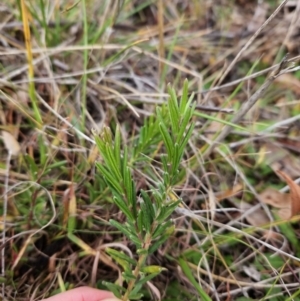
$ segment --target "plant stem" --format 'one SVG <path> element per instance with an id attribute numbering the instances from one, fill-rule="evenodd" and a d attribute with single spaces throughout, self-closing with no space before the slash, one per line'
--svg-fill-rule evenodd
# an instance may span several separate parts
<path id="1" fill-rule="evenodd" d="M 133 272 L 135 279 L 131 280 L 128 284 L 128 288 L 127 288 L 126 292 L 123 297 L 122 300 L 125 301 L 129 300 L 129 296 L 134 287 L 139 275 L 140 271 L 143 266 L 148 254 L 147 254 L 152 241 L 152 234 L 146 234 L 145 239 L 144 245 L 143 246 L 143 250 L 144 250 L 148 251 L 140 255 L 136 266 Z"/>

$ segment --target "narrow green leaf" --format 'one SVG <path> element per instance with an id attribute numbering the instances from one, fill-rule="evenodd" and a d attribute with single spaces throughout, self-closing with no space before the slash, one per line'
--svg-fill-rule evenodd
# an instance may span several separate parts
<path id="1" fill-rule="evenodd" d="M 144 295 L 141 293 L 134 294 L 132 290 L 129 295 L 129 299 L 132 300 L 141 300 Z"/>
<path id="2" fill-rule="evenodd" d="M 202 300 L 207 301 L 212 301 L 211 299 L 206 293 L 195 279 L 188 265 L 183 258 L 180 258 L 179 260 L 179 264 L 181 267 L 184 273 L 189 280 L 197 291 Z"/>
<path id="3" fill-rule="evenodd" d="M 167 229 L 168 228 L 174 224 L 172 220 L 169 220 L 167 221 L 157 225 L 156 229 L 155 230 L 152 235 L 153 240 L 154 239 L 158 238 L 161 234 L 165 234 L 165 233 Z"/>
<path id="4" fill-rule="evenodd" d="M 159 182 L 158 184 L 157 182 L 158 190 L 159 194 L 163 202 L 164 202 L 165 199 L 166 201 L 166 194 L 167 196 L 165 186 L 164 187 L 163 183 Z"/>
<path id="5" fill-rule="evenodd" d="M 94 138 L 99 151 L 102 157 L 106 156 L 105 144 L 103 140 L 101 139 L 96 135 L 95 134 Z"/>
<path id="6" fill-rule="evenodd" d="M 164 199 L 158 191 L 153 189 L 152 191 L 153 191 L 152 197 L 153 196 L 155 200 L 155 204 L 157 205 L 157 208 L 160 208 L 163 202 L 163 198 Z M 158 212 L 158 209 L 157 210 Z M 157 212 L 156 213 L 157 215 Z"/>
<path id="7" fill-rule="evenodd" d="M 192 116 L 192 112 L 189 110 L 183 117 L 181 122 L 180 129 L 178 133 L 176 138 L 176 142 L 179 143 L 182 141 L 183 137 L 189 122 L 191 121 Z"/>
<path id="8" fill-rule="evenodd" d="M 148 252 L 149 255 L 156 251 L 159 247 L 163 245 L 163 244 L 169 237 L 169 235 L 162 235 L 159 239 L 152 244 L 149 249 Z"/>
<path id="9" fill-rule="evenodd" d="M 195 125 L 193 124 L 191 124 L 181 144 L 179 149 L 179 153 L 182 153 L 183 154 L 185 148 L 188 142 L 189 138 L 190 138 L 193 131 Z"/>
<path id="10" fill-rule="evenodd" d="M 112 135 L 111 130 L 108 126 L 104 126 L 103 129 L 100 134 L 100 137 L 103 141 L 105 145 L 107 144 L 112 145 Z"/>
<path id="11" fill-rule="evenodd" d="M 161 134 L 167 150 L 168 156 L 170 158 L 171 158 L 173 154 L 172 143 L 173 145 L 172 140 L 170 134 L 169 134 L 167 129 L 164 123 L 162 122 L 160 122 L 159 126 Z"/>
<path id="12" fill-rule="evenodd" d="M 127 193 L 127 196 L 129 200 L 132 196 L 132 178 L 130 170 L 128 166 L 127 166 L 124 171 L 123 175 L 124 185 L 126 187 L 124 187 Z"/>
<path id="13" fill-rule="evenodd" d="M 112 151 L 112 146 L 108 144 L 106 144 L 107 159 L 107 163 L 109 167 L 114 174 L 114 175 L 117 179 L 119 182 L 122 178 L 122 176 L 120 170 L 121 169 L 120 164 L 118 167 L 118 163 L 115 157 L 114 156 L 113 149 Z"/>
<path id="14" fill-rule="evenodd" d="M 133 198 L 133 195 L 135 195 L 135 191 L 133 191 L 133 187 L 132 182 L 133 182 L 130 170 L 127 166 L 125 173 L 123 174 L 125 175 L 124 180 L 124 187 L 126 192 L 126 196 L 129 203 L 132 207 Z"/>
<path id="15" fill-rule="evenodd" d="M 132 188 L 131 189 L 132 193 L 131 200 L 130 199 L 131 203 L 132 209 L 131 209 L 135 219 L 136 219 L 137 215 L 137 195 L 136 195 L 137 193 L 135 183 L 134 181 L 131 181 Z"/>
<path id="16" fill-rule="evenodd" d="M 109 223 L 116 228 L 121 232 L 127 237 L 130 239 L 130 238 L 135 235 L 128 229 L 129 228 L 123 225 L 125 224 L 120 224 L 120 223 L 112 219 L 111 220 L 110 218 Z"/>
<path id="17" fill-rule="evenodd" d="M 182 115 L 183 115 L 187 107 L 188 91 L 188 81 L 186 78 L 184 82 L 182 94 L 179 106 L 179 110 L 181 114 Z"/>
<path id="18" fill-rule="evenodd" d="M 169 114 L 171 123 L 172 131 L 173 133 L 177 133 L 179 130 L 179 119 L 178 112 L 176 112 L 176 109 L 173 104 L 171 99 L 170 99 L 168 104 L 169 110 Z"/>
<path id="19" fill-rule="evenodd" d="M 122 297 L 122 293 L 125 293 L 125 288 L 122 287 L 116 284 L 110 283 L 111 282 L 102 281 L 102 284 L 106 287 L 107 287 L 109 291 L 113 293 L 116 297 L 121 299 Z"/>
<path id="20" fill-rule="evenodd" d="M 98 162 L 96 162 L 96 165 L 97 167 L 100 171 L 107 182 L 109 182 L 110 185 L 117 193 L 122 194 L 123 192 L 121 187 L 120 184 L 107 169 Z"/>
<path id="21" fill-rule="evenodd" d="M 121 266 L 124 271 L 131 271 L 132 267 L 132 265 L 130 263 L 123 259 L 118 257 L 118 256 L 113 255 L 115 254 L 110 254 L 110 257 L 120 266 Z"/>
<path id="22" fill-rule="evenodd" d="M 241 126 L 237 124 L 212 116 L 206 114 L 198 111 L 195 111 L 194 114 L 196 116 L 198 116 L 206 119 L 209 120 L 218 122 L 222 124 L 228 125 L 236 129 L 240 130 L 244 132 L 250 133 L 251 131 L 247 128 Z"/>
<path id="23" fill-rule="evenodd" d="M 123 278 L 127 281 L 125 282 L 128 282 L 132 280 L 136 280 L 136 278 L 133 274 L 132 271 L 127 270 L 127 271 L 122 272 L 122 274 Z"/>
<path id="24" fill-rule="evenodd" d="M 141 190 L 142 199 L 144 200 L 147 210 L 147 212 L 148 212 L 151 219 L 151 225 L 153 221 L 153 220 L 155 217 L 155 212 L 154 210 L 152 201 L 148 194 L 143 190 Z"/>
<path id="25" fill-rule="evenodd" d="M 148 211 L 147 212 L 147 207 L 144 200 L 141 200 L 140 202 L 140 206 L 143 213 L 143 217 L 144 217 L 142 222 L 143 224 L 143 226 L 148 234 L 150 231 L 151 226 L 152 222 L 151 216 L 150 215 Z"/>
<path id="26" fill-rule="evenodd" d="M 156 222 L 160 223 L 165 221 L 173 212 L 177 207 L 181 201 L 182 200 L 177 200 L 179 201 L 172 202 L 171 204 L 165 205 L 164 206 L 161 211 L 161 213 L 157 216 L 156 221 Z"/>
<path id="27" fill-rule="evenodd" d="M 27 154 L 24 157 L 28 165 L 28 170 L 30 171 L 31 179 L 35 181 L 37 180 L 38 174 L 38 168 L 35 162 L 31 156 Z"/>
<path id="28" fill-rule="evenodd" d="M 174 150 L 172 160 L 172 168 L 171 173 L 173 177 L 176 173 L 178 169 L 183 153 L 180 154 L 179 151 L 179 147 L 178 143 L 175 143 L 174 146 Z"/>
<path id="29" fill-rule="evenodd" d="M 193 113 L 195 109 L 196 105 L 196 102 L 193 103 L 193 105 L 191 105 L 194 99 L 194 93 L 192 93 L 188 100 L 186 107 L 183 113 L 184 116 L 189 110 Z"/>
<path id="30" fill-rule="evenodd" d="M 168 92 L 170 96 L 168 100 L 168 109 L 172 127 L 173 132 L 176 133 L 179 131 L 179 121 L 180 117 L 179 113 L 178 102 L 174 88 L 173 90 L 169 84 L 168 86 Z"/>
<path id="31" fill-rule="evenodd" d="M 168 123 L 169 125 L 169 110 L 165 103 L 161 107 L 157 107 L 156 109 L 157 117 L 156 129 L 157 129 L 157 125 L 162 122 L 163 123 L 167 125 Z"/>
<path id="32" fill-rule="evenodd" d="M 161 273 L 159 272 L 155 273 L 153 273 L 148 275 L 144 277 L 141 277 L 135 284 L 134 288 L 130 294 L 129 299 L 132 299 L 132 296 L 136 295 L 141 289 L 144 284 L 148 281 L 149 281 Z"/>
<path id="33" fill-rule="evenodd" d="M 146 122 L 148 121 L 146 119 L 144 126 L 141 127 L 139 137 L 139 143 L 137 144 L 142 145 L 144 143 L 145 139 L 146 136 L 147 138 L 147 131 L 148 133 L 147 129 L 148 130 Z"/>
<path id="34" fill-rule="evenodd" d="M 116 250 L 111 248 L 106 248 L 105 251 L 106 252 L 110 255 L 116 257 L 114 258 L 119 258 L 123 260 L 124 260 L 130 264 L 135 265 L 137 264 L 136 260 L 130 257 L 122 252 Z"/>
<path id="35" fill-rule="evenodd" d="M 167 270 L 162 268 L 161 269 L 161 270 L 157 272 L 152 273 L 142 278 L 138 281 L 137 281 L 136 285 L 143 285 L 148 281 L 149 281 L 161 273 L 162 270 Z"/>
<path id="36" fill-rule="evenodd" d="M 163 267 L 156 265 L 148 265 L 150 266 L 145 266 L 141 268 L 141 272 L 146 274 L 150 274 L 161 273 L 162 271 L 166 271 L 167 269 Z"/>
<path id="37" fill-rule="evenodd" d="M 137 282 L 139 283 L 135 283 L 135 285 L 129 296 L 129 299 L 132 300 L 132 296 L 135 296 L 139 294 L 138 292 L 142 289 L 143 283 Z"/>
<path id="38" fill-rule="evenodd" d="M 173 234 L 176 228 L 174 224 L 173 225 L 166 229 L 165 234 L 165 235 L 170 236 Z"/>
<path id="39" fill-rule="evenodd" d="M 122 158 L 121 163 L 122 161 L 122 167 L 121 165 L 122 171 L 123 179 L 125 179 L 128 166 L 128 150 L 127 146 L 124 146 L 124 149 Z"/>
<path id="40" fill-rule="evenodd" d="M 75 235 L 70 232 L 68 232 L 67 235 L 68 238 L 74 243 L 82 249 L 85 254 L 91 255 L 95 255 L 96 253 L 94 249 L 92 248 L 82 240 Z"/>
<path id="41" fill-rule="evenodd" d="M 131 242 L 133 242 L 136 246 L 137 249 L 141 248 L 142 244 L 142 242 L 136 235 L 132 235 L 128 238 L 130 238 Z"/>
<path id="42" fill-rule="evenodd" d="M 137 220 L 137 224 L 139 232 L 142 232 L 143 230 L 143 211 L 141 210 L 139 210 Z"/>
<path id="43" fill-rule="evenodd" d="M 121 152 L 120 154 L 121 146 L 121 134 L 119 124 L 117 124 L 117 126 L 115 134 L 114 151 L 114 158 L 115 158 L 118 169 L 119 171 L 121 168 Z"/>
<path id="44" fill-rule="evenodd" d="M 170 176 L 168 172 L 164 172 L 163 174 L 163 178 L 164 184 L 166 187 L 170 185 Z"/>
<path id="45" fill-rule="evenodd" d="M 157 118 L 160 122 L 164 120 L 163 115 L 162 117 L 162 112 L 163 106 L 159 107 L 158 105 L 156 108 L 156 112 Z"/>
<path id="46" fill-rule="evenodd" d="M 171 87 L 170 83 L 167 88 L 168 90 L 168 92 L 172 101 L 173 104 L 177 111 L 177 113 L 179 113 L 178 108 L 179 110 L 178 103 L 178 102 L 176 94 L 175 89 Z"/>
<path id="47" fill-rule="evenodd" d="M 133 221 L 135 220 L 132 214 L 132 213 L 128 207 L 128 203 L 127 205 L 125 202 L 120 196 L 116 195 L 115 195 L 113 199 L 115 204 L 119 207 L 119 208 L 126 216 L 129 220 Z"/>
<path id="48" fill-rule="evenodd" d="M 168 170 L 169 168 L 168 167 L 168 163 L 167 159 L 168 159 L 166 154 L 161 154 L 161 159 L 163 166 L 163 170 Z"/>

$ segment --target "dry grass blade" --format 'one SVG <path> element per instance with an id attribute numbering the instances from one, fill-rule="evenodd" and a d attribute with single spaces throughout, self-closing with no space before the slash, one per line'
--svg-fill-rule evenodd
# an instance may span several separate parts
<path id="1" fill-rule="evenodd" d="M 11 158 L 12 156 L 16 156 L 19 154 L 20 150 L 21 149 L 19 144 L 12 134 L 9 133 L 5 131 L 2 131 L 2 138 L 5 146 L 8 152 L 6 163 L 5 179 L 4 184 L 3 208 L 3 222 L 2 241 L 4 245 L 6 242 L 6 231 L 7 231 L 6 227 L 7 211 L 8 201 L 8 197 L 7 193 L 8 193 L 9 178 L 10 164 Z M 2 277 L 5 277 L 5 246 L 4 246 L 1 251 L 1 273 Z M 5 283 L 2 283 L 2 291 L 3 297 L 5 294 Z"/>
<path id="2" fill-rule="evenodd" d="M 248 81 L 249 80 L 254 79 L 260 76 L 273 71 L 274 69 L 278 68 L 279 64 L 276 64 L 272 66 L 260 71 L 256 72 L 252 74 L 238 79 L 228 83 L 214 87 L 208 89 L 203 91 L 197 92 L 193 92 L 196 94 L 202 93 L 206 93 L 220 90 L 225 89 L 230 87 L 235 86 L 242 82 Z M 292 64 L 298 62 L 300 59 L 300 55 L 298 55 L 294 57 L 287 60 L 287 63 L 291 63 Z M 0 54 L 1 56 L 1 52 Z"/>
<path id="3" fill-rule="evenodd" d="M 253 106 L 258 100 L 260 98 L 261 98 L 269 87 L 280 74 L 281 71 L 286 67 L 287 61 L 287 57 L 284 57 L 284 58 L 280 64 L 279 64 L 278 68 L 274 70 L 261 87 L 250 97 L 248 101 L 243 104 L 241 108 L 236 114 L 231 121 L 231 123 L 236 124 L 237 124 Z M 229 134 L 232 130 L 232 126 L 228 125 L 226 125 L 222 130 L 221 132 L 214 140 L 203 154 L 203 158 L 205 159 L 209 156 L 216 146 L 224 140 Z"/>
<path id="4" fill-rule="evenodd" d="M 276 172 L 286 181 L 290 188 L 291 207 L 291 213 L 290 217 L 293 217 L 299 214 L 300 214 L 300 187 L 296 184 L 294 182 L 288 175 L 283 172 L 279 170 Z"/>
<path id="5" fill-rule="evenodd" d="M 217 108 L 200 105 L 196 105 L 196 109 L 201 110 L 199 111 L 215 112 L 219 112 L 229 114 L 233 114 L 234 112 L 234 110 L 233 109 L 221 108 Z"/>
<path id="6" fill-rule="evenodd" d="M 279 301 L 283 298 L 297 298 L 299 266 L 298 225 L 300 216 L 299 167 L 300 132 L 299 127 L 300 110 L 299 49 L 298 45 L 300 2 L 283 0 L 249 1 L 244 0 L 200 1 L 142 0 L 118 1 L 87 0 L 58 5 L 56 1 L 21 1 L 19 7 L 9 0 L 0 5 L 0 124 L 0 192 L 3 196 L 0 205 L 1 252 L 0 299 L 11 300 L 44 299 L 60 291 L 83 285 L 97 287 L 110 281 L 112 292 L 118 285 L 128 289 L 127 277 L 134 293 L 134 279 L 141 276 L 142 297 L 133 294 L 132 300 L 179 300 L 204 299 L 208 301 L 251 300 Z M 154 201 L 165 202 L 168 210 L 160 210 L 154 242 L 158 248 L 147 252 L 147 260 L 143 257 L 136 232 L 147 235 L 153 228 L 149 226 L 155 217 L 150 207 Z M 126 222 L 126 216 L 131 219 L 131 209 L 141 209 L 143 204 L 147 210 L 137 216 L 137 226 L 129 231 L 131 222 Z M 112 136 L 100 150 L 98 137 L 103 127 L 109 128 Z M 179 95 L 177 103 L 173 102 L 165 86 L 169 82 L 174 88 L 174 99 Z M 155 192 L 146 203 L 141 202 L 141 191 Z M 134 269 L 140 255 L 141 261 L 149 264 L 150 269 Z M 170 215 L 173 202 L 182 200 L 180 208 Z M 127 193 L 133 205 L 119 206 Z M 112 194 L 126 186 L 126 190 L 115 200 Z M 177 264 L 183 261 L 190 271 L 188 275 Z M 188 93 L 181 87 L 188 77 Z M 197 100 L 192 99 L 192 91 L 200 91 Z M 186 134 L 190 134 L 188 144 L 180 138 Z M 186 128 L 189 117 L 195 127 Z M 281 59 L 289 51 L 291 59 Z M 280 169 L 278 173 L 285 182 L 279 180 L 275 172 Z M 151 278 L 158 269 L 162 273 Z M 172 160 L 166 162 L 165 152 Z M 122 176 L 114 176 L 116 169 Z M 103 169 L 109 162 L 110 170 Z M 280 190 L 286 181 L 289 185 Z"/>
<path id="7" fill-rule="evenodd" d="M 164 4 L 163 0 L 158 0 L 158 21 L 159 39 L 159 57 L 163 59 L 165 55 L 164 38 Z M 162 61 L 159 61 L 159 74 L 161 78 L 164 66 L 164 65 Z"/>
<path id="8" fill-rule="evenodd" d="M 261 27 L 257 29 L 257 30 L 254 34 L 244 46 L 236 56 L 234 59 L 225 71 L 221 78 L 220 77 L 219 83 L 222 83 L 224 79 L 228 74 L 236 63 L 240 58 L 244 52 L 254 41 L 258 36 L 265 28 L 277 15 L 280 11 L 285 5 L 288 1 L 289 0 L 284 0 L 277 8 L 272 14 L 264 23 Z"/>

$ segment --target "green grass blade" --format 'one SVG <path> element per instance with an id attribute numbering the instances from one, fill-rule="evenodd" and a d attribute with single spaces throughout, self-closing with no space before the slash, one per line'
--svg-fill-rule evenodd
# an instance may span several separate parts
<path id="1" fill-rule="evenodd" d="M 185 275 L 194 286 L 203 301 L 212 301 L 211 299 L 206 293 L 195 279 L 188 265 L 184 259 L 180 258 L 179 260 L 179 264 L 183 271 Z"/>

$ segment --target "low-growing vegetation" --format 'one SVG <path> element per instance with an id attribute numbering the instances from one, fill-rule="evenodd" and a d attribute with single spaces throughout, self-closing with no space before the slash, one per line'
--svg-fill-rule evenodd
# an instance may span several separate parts
<path id="1" fill-rule="evenodd" d="M 235 1 L 117 0 L 41 1 L 5 0 L 0 5 L 0 116 L 1 123 L 0 158 L 1 300 L 40 300 L 66 290 L 85 285 L 110 291 L 122 300 L 237 300 L 300 300 L 299 277 L 300 248 L 299 238 L 300 190 L 298 185 L 300 177 L 299 151 L 300 147 L 299 56 L 299 1 Z"/>

